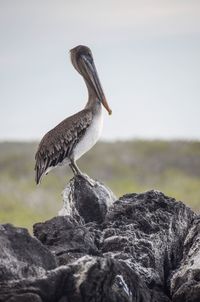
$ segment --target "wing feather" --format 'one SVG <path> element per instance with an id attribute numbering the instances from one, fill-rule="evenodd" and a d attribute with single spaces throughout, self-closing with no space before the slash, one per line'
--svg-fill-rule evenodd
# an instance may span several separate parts
<path id="1" fill-rule="evenodd" d="M 35 178 L 37 185 L 40 181 L 42 176 L 47 170 L 47 169 L 55 166 L 62 162 L 65 158 L 69 158 L 72 153 L 74 147 L 78 142 L 85 132 L 88 127 L 91 123 L 92 119 L 92 112 L 88 109 L 84 109 L 76 114 L 71 116 L 64 120 L 54 128 L 45 134 L 40 143 L 37 151 L 35 157 L 36 161 L 35 168 L 36 174 Z"/>

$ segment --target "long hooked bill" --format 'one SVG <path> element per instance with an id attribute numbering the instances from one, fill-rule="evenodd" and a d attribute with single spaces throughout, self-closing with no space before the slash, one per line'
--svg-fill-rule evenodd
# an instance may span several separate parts
<path id="1" fill-rule="evenodd" d="M 88 56 L 84 55 L 82 55 L 82 61 L 84 65 L 84 67 L 88 77 L 89 77 L 88 79 L 94 88 L 100 101 L 101 101 L 103 105 L 110 115 L 112 114 L 112 110 L 110 108 L 108 104 L 102 88 L 98 75 L 95 65 Z"/>

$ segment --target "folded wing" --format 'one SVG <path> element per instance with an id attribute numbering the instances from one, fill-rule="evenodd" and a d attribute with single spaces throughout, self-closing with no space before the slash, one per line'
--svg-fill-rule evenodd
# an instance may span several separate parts
<path id="1" fill-rule="evenodd" d="M 89 109 L 85 109 L 71 116 L 64 120 L 54 128 L 48 132 L 46 134 L 41 141 L 38 148 L 37 152 L 35 156 L 36 161 L 35 168 L 36 173 L 35 178 L 37 184 L 39 183 L 43 174 L 47 173 L 47 170 L 54 167 L 63 162 L 63 160 L 72 156 L 73 149 L 83 136 L 85 132 L 91 123 L 92 119 L 92 113 Z"/>

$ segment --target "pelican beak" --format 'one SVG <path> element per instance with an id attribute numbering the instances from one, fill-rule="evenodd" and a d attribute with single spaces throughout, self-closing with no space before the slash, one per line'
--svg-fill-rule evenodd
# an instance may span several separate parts
<path id="1" fill-rule="evenodd" d="M 98 98 L 101 102 L 110 115 L 112 114 L 112 110 L 110 108 L 108 104 L 102 88 L 98 75 L 95 65 L 93 61 L 92 57 L 91 57 L 87 55 L 83 55 L 81 56 L 82 60 L 82 64 L 86 78 L 90 85 L 94 88 Z"/>

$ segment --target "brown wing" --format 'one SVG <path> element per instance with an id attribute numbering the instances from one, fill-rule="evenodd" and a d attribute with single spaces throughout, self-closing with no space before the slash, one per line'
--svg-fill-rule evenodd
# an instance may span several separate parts
<path id="1" fill-rule="evenodd" d="M 39 183 L 42 176 L 48 168 L 53 167 L 62 162 L 65 158 L 69 158 L 75 145 L 77 144 L 80 139 L 84 134 L 86 130 L 91 123 L 92 119 L 92 113 L 89 109 L 85 109 L 71 116 L 64 120 L 54 128 L 48 132 L 46 134 L 42 139 L 39 145 L 37 152 L 35 156 L 36 161 L 35 168 L 36 173 L 35 178 L 37 184 Z"/>

